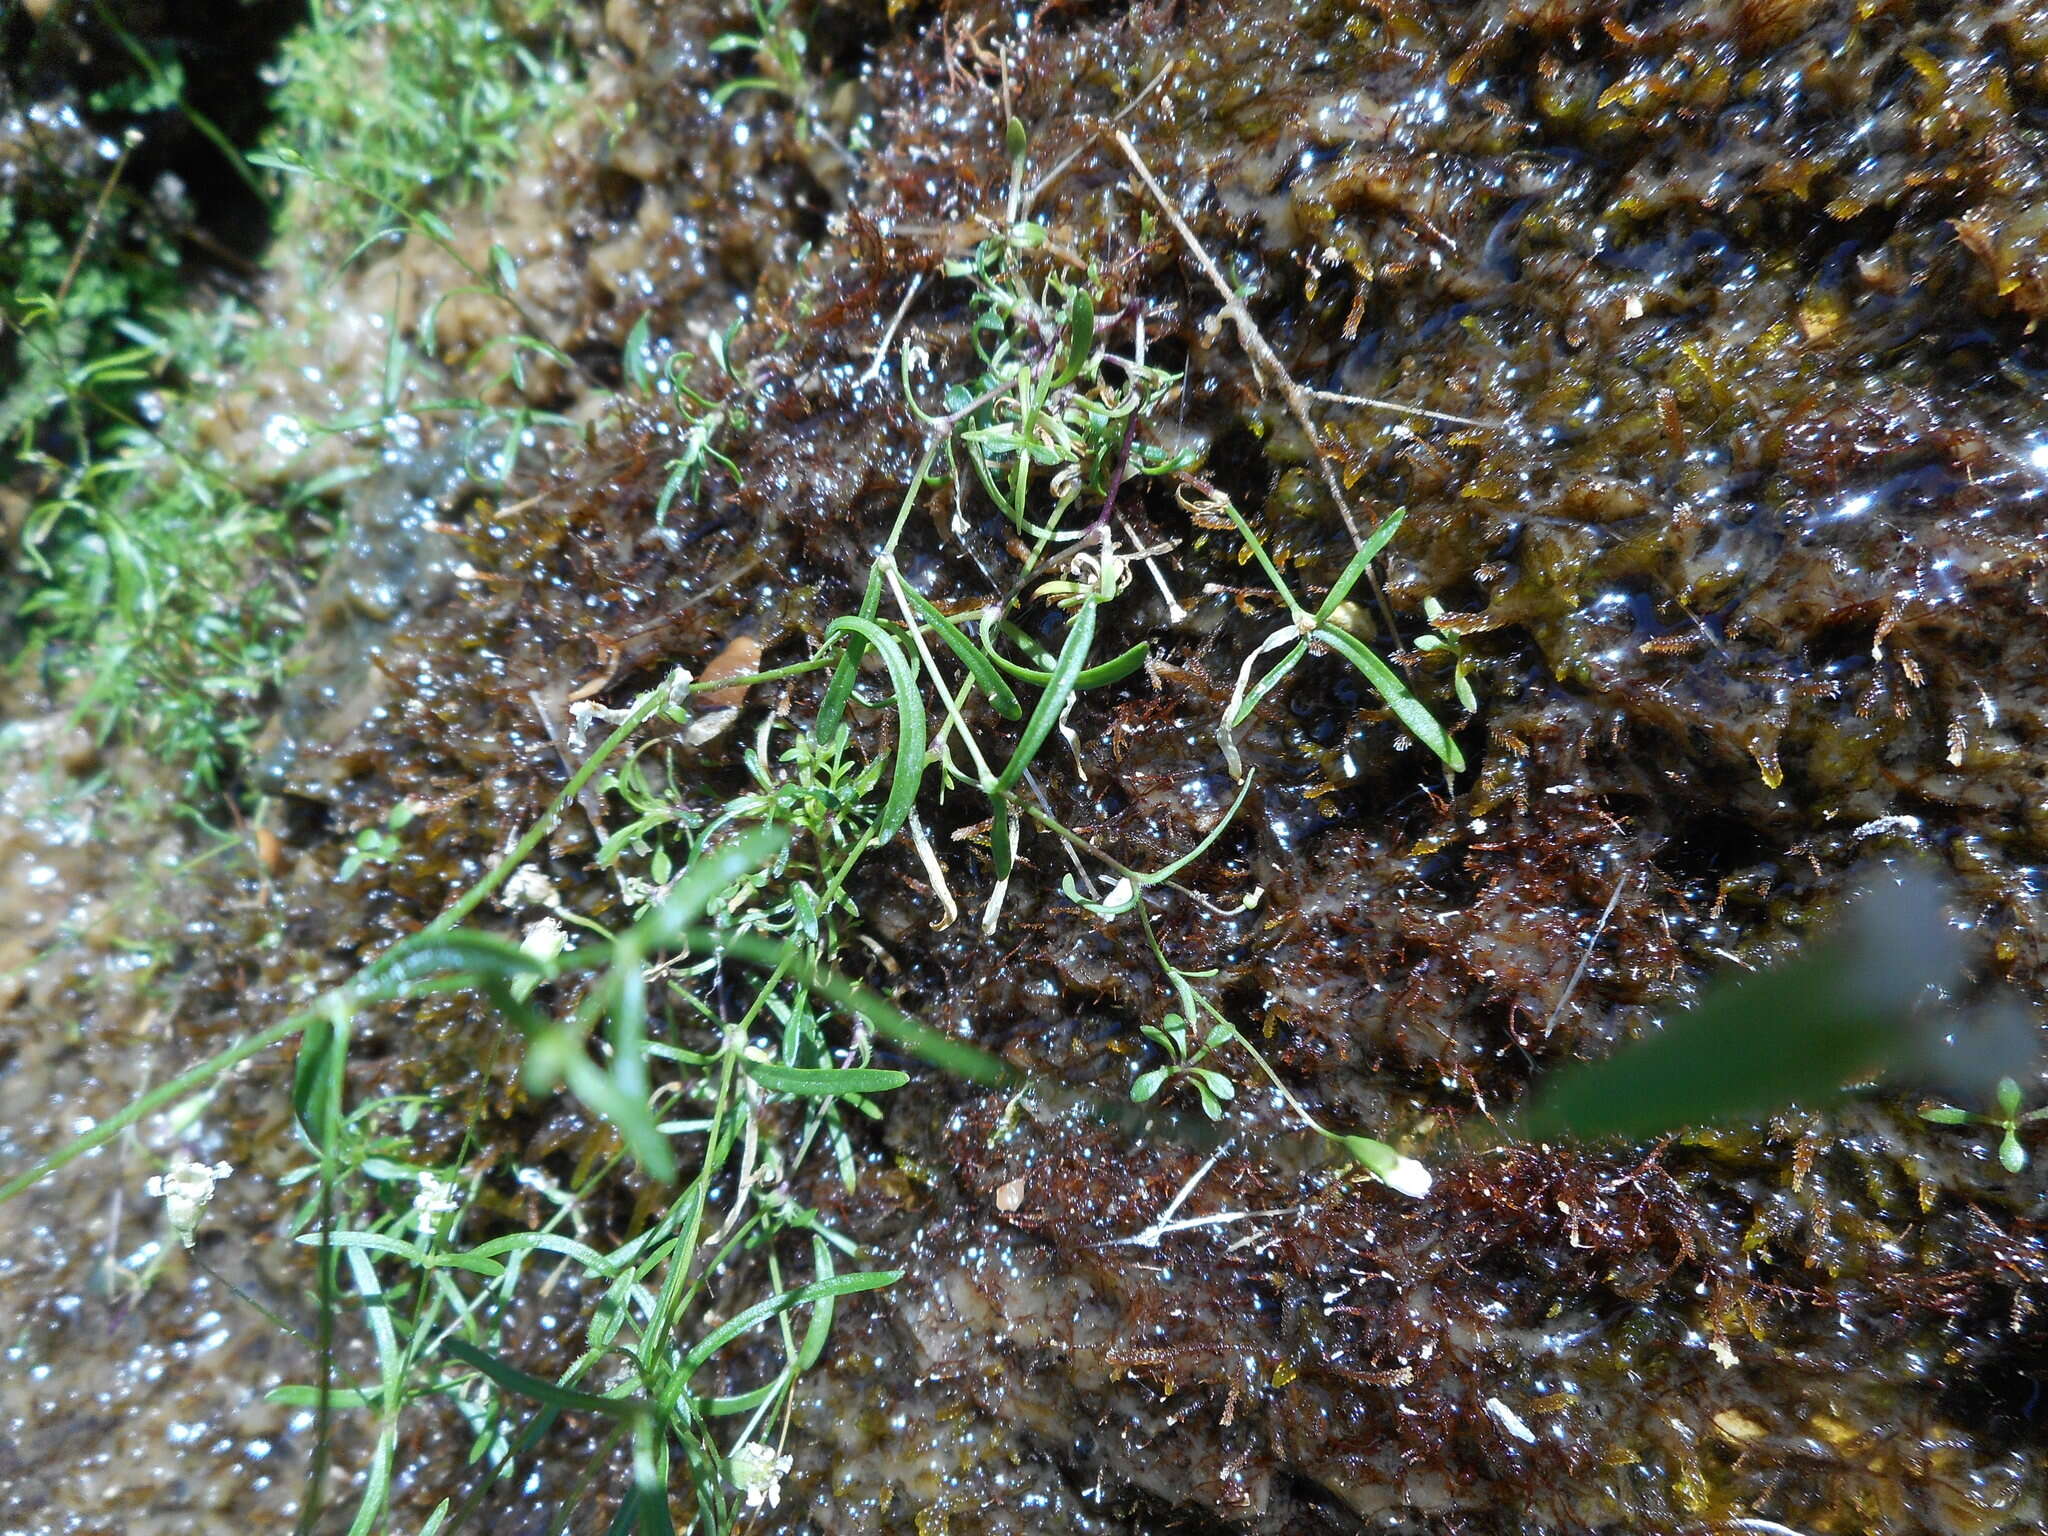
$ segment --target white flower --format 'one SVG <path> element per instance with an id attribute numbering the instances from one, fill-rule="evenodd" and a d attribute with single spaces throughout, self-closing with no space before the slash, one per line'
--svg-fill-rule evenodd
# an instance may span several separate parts
<path id="1" fill-rule="evenodd" d="M 1393 1190 L 1411 1198 L 1421 1198 L 1429 1192 L 1433 1181 L 1429 1171 L 1421 1162 L 1400 1154 L 1393 1148 L 1373 1138 L 1361 1136 L 1341 1136 L 1336 1138 L 1363 1166 L 1368 1173 Z"/>
<path id="2" fill-rule="evenodd" d="M 786 1455 L 778 1455 L 771 1447 L 759 1442 L 748 1442 L 737 1448 L 729 1460 L 728 1471 L 735 1487 L 745 1495 L 747 1508 L 774 1507 L 779 1503 L 780 1481 L 792 1468 L 792 1459 Z"/>
<path id="3" fill-rule="evenodd" d="M 595 725 L 600 723 L 617 725 L 630 715 L 630 709 L 611 709 L 590 701 L 577 701 L 568 706 L 570 721 L 570 735 L 579 749 L 584 745 L 585 739 Z"/>
<path id="4" fill-rule="evenodd" d="M 560 1184 L 542 1168 L 521 1165 L 515 1172 L 515 1182 L 559 1203 L 566 1198 Z"/>
<path id="5" fill-rule="evenodd" d="M 558 905 L 559 897 L 555 888 L 545 874 L 531 865 L 522 865 L 508 880 L 499 899 L 502 906 L 508 909 L 537 906 L 551 909 Z"/>
<path id="6" fill-rule="evenodd" d="M 436 1229 L 440 1216 L 461 1210 L 463 1205 L 462 1189 L 457 1181 L 429 1172 L 421 1174 L 418 1189 L 411 1205 L 415 1219 L 422 1233 L 431 1233 Z"/>
<path id="7" fill-rule="evenodd" d="M 521 942 L 521 947 L 526 953 L 543 962 L 551 962 L 567 948 L 567 933 L 561 922 L 551 915 L 537 921 L 528 928 Z"/>
<path id="8" fill-rule="evenodd" d="M 1432 1182 L 1431 1172 L 1419 1161 L 1404 1156 L 1397 1157 L 1392 1166 L 1378 1175 L 1388 1187 L 1412 1198 L 1421 1198 L 1429 1192 Z"/>
<path id="9" fill-rule="evenodd" d="M 200 1214 L 213 1195 L 217 1184 L 232 1173 L 232 1166 L 224 1161 L 208 1165 L 189 1159 L 180 1159 L 164 1174 L 151 1177 L 145 1184 L 145 1193 L 165 1200 L 168 1218 L 181 1243 L 188 1248 L 192 1246 Z"/>

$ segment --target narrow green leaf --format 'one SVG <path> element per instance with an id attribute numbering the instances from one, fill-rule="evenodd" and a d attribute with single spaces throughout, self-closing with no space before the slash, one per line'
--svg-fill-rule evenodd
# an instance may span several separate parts
<path id="1" fill-rule="evenodd" d="M 889 795 L 875 824 L 876 841 L 885 843 L 903 826 L 912 811 L 925 768 L 925 756 L 928 737 L 926 717 L 915 668 L 899 644 L 876 620 L 855 616 L 841 616 L 827 626 L 827 636 L 849 632 L 865 640 L 880 655 L 891 680 L 897 707 L 898 723 L 895 767 Z"/>
<path id="2" fill-rule="evenodd" d="M 1149 885 L 1166 881 L 1199 858 L 1215 843 L 1235 818 L 1251 788 L 1256 774 L 1255 768 L 1246 777 L 1229 809 L 1193 848 L 1159 870 L 1143 877 L 1143 882 Z"/>
<path id="3" fill-rule="evenodd" d="M 676 1536 L 669 1508 L 667 1442 L 665 1429 L 653 1415 L 637 1416 L 633 1427 L 634 1445 L 634 1470 L 630 1512 L 622 1509 L 620 1519 L 622 1524 L 630 1517 L 639 1536 Z"/>
<path id="4" fill-rule="evenodd" d="M 1405 519 L 1405 509 L 1400 509 L 1389 516 L 1362 543 L 1314 615 L 1319 624 L 1327 622 L 1335 611 L 1348 597 L 1352 589 L 1371 563 L 1387 546 Z"/>
<path id="5" fill-rule="evenodd" d="M 769 1090 L 801 1097 L 819 1097 L 882 1092 L 901 1087 L 909 1081 L 908 1074 L 892 1069 L 848 1068 L 798 1068 L 746 1058 L 741 1065 L 748 1076 Z"/>
<path id="6" fill-rule="evenodd" d="M 707 1417 L 721 1417 L 751 1411 L 814 1366 L 822 1356 L 833 1322 L 836 1298 L 827 1296 L 813 1307 L 795 1359 L 769 1381 L 749 1391 L 701 1401 L 696 1406 Z M 814 1234 L 812 1246 L 819 1279 L 831 1279 L 836 1273 L 830 1244 Z"/>
<path id="7" fill-rule="evenodd" d="M 423 1267 L 427 1269 L 458 1269 L 492 1278 L 502 1277 L 506 1267 L 491 1260 L 479 1257 L 469 1252 L 448 1252 L 428 1255 Z"/>
<path id="8" fill-rule="evenodd" d="M 317 1012 L 304 1030 L 293 1074 L 292 1107 L 300 1130 L 315 1151 L 333 1147 L 340 1125 L 341 1090 L 346 1067 L 347 1041 L 346 1023 L 327 1012 Z"/>
<path id="9" fill-rule="evenodd" d="M 1264 700 L 1291 672 L 1308 650 L 1308 642 L 1304 639 L 1295 643 L 1289 650 L 1245 696 L 1237 708 L 1225 722 L 1225 729 L 1235 730 L 1246 722 Z M 1270 642 L 1284 638 L 1290 631 L 1283 630 L 1268 638 Z"/>
<path id="10" fill-rule="evenodd" d="M 692 948 L 719 949 L 766 969 L 783 966 L 789 978 L 809 987 L 849 1013 L 865 1020 L 875 1032 L 945 1071 L 967 1080 L 992 1086 L 1011 1083 L 1016 1075 L 1006 1064 L 969 1043 L 944 1034 L 907 1015 L 872 990 L 837 974 L 800 950 L 792 950 L 756 934 L 697 931 L 691 938 Z"/>
<path id="11" fill-rule="evenodd" d="M 612 1279 L 622 1270 L 616 1257 L 603 1254 L 587 1245 L 553 1232 L 535 1231 L 509 1234 L 478 1245 L 468 1252 L 471 1258 L 492 1259 L 504 1255 L 546 1251 L 571 1259 L 581 1269 Z"/>
<path id="12" fill-rule="evenodd" d="M 672 1391 L 682 1386 L 721 1349 L 767 1319 L 806 1304 L 886 1287 L 902 1278 L 903 1270 L 838 1274 L 755 1303 L 715 1329 L 691 1350 L 679 1367 Z"/>
<path id="13" fill-rule="evenodd" d="M 641 1405 L 636 1400 L 601 1396 L 566 1387 L 523 1371 L 460 1339 L 450 1338 L 442 1346 L 446 1354 L 477 1370 L 504 1390 L 562 1411 L 593 1413 L 615 1419 L 627 1418 L 641 1412 Z"/>
<path id="14" fill-rule="evenodd" d="M 1852 908 L 1842 935 L 1809 944 L 1796 958 L 1770 969 L 1738 976 L 1711 989 L 1696 1008 L 1669 1021 L 1655 1034 L 1622 1047 L 1602 1062 L 1563 1068 L 1541 1085 L 1520 1127 L 1525 1135 L 1642 1138 L 1709 1123 L 1760 1117 L 1791 1103 L 1816 1104 L 1905 1056 L 1914 1041 L 1909 1009 L 1928 987 L 1945 984 L 1960 963 L 1955 938 L 1941 910 L 1941 894 L 1930 880 L 1908 880 L 1876 886 Z M 1950 1106 L 1928 1106 L 1939 1115 Z"/>
<path id="15" fill-rule="evenodd" d="M 1222 508 L 1285 604 L 1292 615 L 1303 612 L 1262 543 L 1231 500 L 1223 498 Z"/>
<path id="16" fill-rule="evenodd" d="M 1881 1011 L 1860 1000 L 1846 1007 L 1837 981 L 1844 957 L 1838 948 L 1749 976 L 1714 990 L 1699 1007 L 1666 1023 L 1659 1033 L 1626 1046 L 1602 1062 L 1562 1069 L 1542 1087 L 1524 1120 L 1524 1133 L 1536 1139 L 1559 1136 L 1640 1138 L 1737 1117 L 1763 1114 L 1788 1103 L 1832 1097 L 1850 1077 L 1882 1065 L 1889 1035 Z"/>
<path id="17" fill-rule="evenodd" d="M 510 254 L 502 244 L 493 243 L 489 253 L 496 279 L 502 291 L 507 295 L 516 294 L 518 287 L 518 272 L 516 264 Z"/>
<path id="18" fill-rule="evenodd" d="M 417 1268 L 427 1267 L 428 1257 L 417 1245 L 384 1234 L 365 1231 L 340 1231 L 336 1232 L 310 1232 L 299 1235 L 295 1240 L 300 1245 L 362 1250 L 400 1258 Z"/>
<path id="19" fill-rule="evenodd" d="M 1366 646 L 1341 628 L 1326 624 L 1316 630 L 1316 638 L 1348 659 L 1367 679 L 1409 733 L 1439 757 L 1454 773 L 1465 769 L 1464 755 L 1447 731 L 1397 674 Z"/>
<path id="20" fill-rule="evenodd" d="M 354 1519 L 346 1536 L 369 1536 L 381 1529 L 387 1510 L 393 1462 L 395 1457 L 397 1429 L 395 1417 L 387 1419 L 375 1443 Z"/>
<path id="21" fill-rule="evenodd" d="M 651 312 L 641 314 L 630 331 L 623 350 L 621 361 L 621 371 L 625 383 L 630 390 L 642 394 L 650 393 L 653 385 L 650 355 Z"/>
<path id="22" fill-rule="evenodd" d="M 1053 381 L 1055 388 L 1070 383 L 1083 372 L 1093 352 L 1095 314 L 1092 296 L 1086 283 L 1074 288 L 1067 318 L 1067 346 L 1063 362 Z"/>
<path id="23" fill-rule="evenodd" d="M 865 654 L 866 643 L 859 631 L 841 631 L 848 634 L 847 642 L 820 702 L 813 729 L 815 738 L 821 742 L 828 741 L 836 734 L 846 705 L 857 682 L 859 666 Z M 878 564 L 871 569 L 859 611 L 859 618 L 872 621 L 879 611 L 883 582 L 881 570 Z"/>
<path id="24" fill-rule="evenodd" d="M 265 1401 L 285 1406 L 318 1408 L 322 1399 L 322 1388 L 313 1384 L 287 1384 L 271 1389 L 265 1396 Z M 329 1407 L 339 1409 L 363 1408 L 376 1405 L 381 1399 L 381 1388 L 335 1388 L 324 1394 Z"/>
<path id="25" fill-rule="evenodd" d="M 1087 601 L 1071 619 L 1057 662 L 1019 739 L 1017 748 L 997 779 L 996 792 L 1008 793 L 1019 781 L 1055 727 L 1068 701 L 1073 696 L 1093 641 L 1097 619 L 1097 604 Z"/>
<path id="26" fill-rule="evenodd" d="M 139 1095 L 31 1167 L 0 1184 L 0 1204 L 7 1202 L 66 1166 L 117 1137 L 133 1125 L 195 1093 L 234 1066 L 303 1031 L 314 1019 L 324 1016 L 325 1001 L 313 1009 L 286 1018 L 227 1047 L 173 1079 Z"/>
<path id="27" fill-rule="evenodd" d="M 1075 681 L 1076 691 L 1087 691 L 1119 681 L 1141 668 L 1149 655 L 1150 641 L 1141 641 L 1108 661 L 1082 671 Z M 1013 677 L 1042 688 L 1050 684 L 1052 673 L 1013 662 L 1003 656 L 991 646 L 987 646 L 985 653 L 993 658 L 999 666 Z"/>
<path id="28" fill-rule="evenodd" d="M 978 646 L 947 616 L 905 581 L 902 587 L 914 610 L 964 666 L 1001 716 L 1014 720 L 1022 717 L 1022 705 L 987 653 Z"/>
<path id="29" fill-rule="evenodd" d="M 367 1000 L 387 1000 L 408 996 L 420 989 L 447 990 L 450 985 L 506 985 L 526 977 L 545 977 L 546 966 L 510 941 L 468 930 L 434 931 L 430 929 L 398 943 L 367 966 L 352 986 L 356 995 Z"/>
<path id="30" fill-rule="evenodd" d="M 670 1184 L 678 1176 L 674 1156 L 645 1097 L 629 1091 L 595 1063 L 579 1047 L 562 1054 L 562 1081 L 579 1100 L 614 1126 L 637 1161 L 654 1179 Z"/>

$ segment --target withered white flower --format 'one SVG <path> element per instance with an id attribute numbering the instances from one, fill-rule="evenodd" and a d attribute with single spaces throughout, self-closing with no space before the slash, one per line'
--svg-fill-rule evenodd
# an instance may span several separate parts
<path id="1" fill-rule="evenodd" d="M 521 943 L 521 948 L 528 954 L 544 962 L 553 961 L 567 948 L 567 933 L 562 923 L 551 915 L 538 920 L 527 929 Z"/>
<path id="2" fill-rule="evenodd" d="M 436 1229 L 440 1217 L 460 1210 L 463 1205 L 462 1190 L 458 1182 L 431 1172 L 422 1173 L 412 1205 L 415 1221 L 423 1233 L 430 1233 Z"/>
<path id="3" fill-rule="evenodd" d="M 232 1173 L 232 1166 L 224 1161 L 209 1165 L 189 1159 L 178 1159 L 164 1174 L 153 1176 L 144 1184 L 147 1195 L 165 1200 L 168 1218 L 181 1243 L 188 1248 L 192 1246 L 201 1212 L 212 1197 L 218 1184 Z"/>
<path id="4" fill-rule="evenodd" d="M 739 1447 L 731 1456 L 728 1466 L 729 1474 L 736 1488 L 745 1495 L 747 1508 L 774 1507 L 779 1503 L 780 1481 L 791 1469 L 792 1461 L 788 1455 L 779 1455 L 769 1446 L 760 1442 L 748 1442 Z"/>
<path id="5" fill-rule="evenodd" d="M 559 896 L 553 884 L 543 872 L 531 865 L 522 865 L 507 881 L 499 899 L 502 906 L 509 909 L 534 906 L 552 908 L 558 904 Z"/>

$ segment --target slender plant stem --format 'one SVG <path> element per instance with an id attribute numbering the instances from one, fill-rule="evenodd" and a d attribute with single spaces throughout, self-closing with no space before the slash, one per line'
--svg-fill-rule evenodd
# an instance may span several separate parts
<path id="1" fill-rule="evenodd" d="M 99 1148 L 150 1115 L 174 1103 L 236 1065 L 301 1032 L 327 1009 L 323 1001 L 244 1039 L 180 1075 L 143 1094 L 41 1162 L 0 1185 L 0 1203 L 4 1203 L 74 1161 Z"/>

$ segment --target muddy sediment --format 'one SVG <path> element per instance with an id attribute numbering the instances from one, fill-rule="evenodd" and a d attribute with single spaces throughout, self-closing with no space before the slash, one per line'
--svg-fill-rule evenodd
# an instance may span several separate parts
<path id="1" fill-rule="evenodd" d="M 924 442 L 893 374 L 867 367 L 913 280 L 898 336 L 927 350 L 932 391 L 973 367 L 966 293 L 940 266 L 978 241 L 1007 184 L 1006 119 L 1026 125 L 1050 260 L 1099 270 L 1098 314 L 1144 315 L 1151 355 L 1187 379 L 1155 433 L 1242 507 L 1300 591 L 1334 581 L 1351 548 L 1304 437 L 1104 129 L 1113 114 L 1302 385 L 1410 409 L 1320 402 L 1321 445 L 1365 520 L 1406 507 L 1374 635 L 1443 718 L 1460 718 L 1444 659 L 1413 654 L 1427 596 L 1456 616 L 1479 706 L 1457 729 L 1471 768 L 1450 783 L 1337 659 L 1311 659 L 1261 708 L 1240 749 L 1256 777 L 1243 813 L 1183 879 L 1236 917 L 1160 897 L 1167 947 L 1332 1123 L 1393 1139 L 1438 1171 L 1422 1201 L 1347 1178 L 1249 1083 L 1216 1138 L 1135 1133 L 1099 1111 L 1155 1059 L 1138 1033 L 1172 998 L 1140 936 L 1065 899 L 1057 847 L 1028 843 L 997 941 L 954 923 L 907 849 L 878 857 L 857 896 L 880 950 L 868 972 L 912 1011 L 1002 1053 L 1045 1085 L 1019 1106 L 928 1075 L 892 1098 L 852 1194 L 825 1178 L 804 1195 L 905 1280 L 841 1311 L 831 1350 L 799 1395 L 780 1525 L 829 1533 L 1050 1530 L 2028 1532 L 2043 1520 L 2043 1175 L 2001 1169 L 1988 1137 L 1919 1121 L 1911 1084 L 1820 1113 L 1629 1148 L 1486 1145 L 1481 1132 L 1547 1069 L 1650 1029 L 1720 973 L 1794 955 L 1874 868 L 1939 867 L 1979 992 L 2042 1007 L 2048 817 L 2042 159 L 2048 145 L 2048 28 L 2004 5 L 1587 4 L 1076 7 L 1037 14 L 821 5 L 812 21 L 816 95 L 712 97 L 740 65 L 708 45 L 735 21 L 718 7 L 611 5 L 584 25 L 606 112 L 580 116 L 501 210 L 551 276 L 533 300 L 575 368 L 534 377 L 535 403 L 576 416 L 636 322 L 692 351 L 739 319 L 741 469 L 656 517 L 681 425 L 667 405 L 588 414 L 496 496 L 463 479 L 450 429 L 354 492 L 366 566 L 335 568 L 332 610 L 265 749 L 275 856 L 179 877 L 159 1030 L 165 1068 L 272 1018 L 426 921 L 479 874 L 562 781 L 564 700 L 597 681 L 607 703 L 747 636 L 769 665 L 801 659 L 856 598 Z M 1277 622 L 1234 538 L 1192 520 L 1162 479 L 1124 501 L 1183 613 L 1143 579 L 1105 613 L 1104 655 L 1150 640 L 1149 667 L 1081 698 L 1045 790 L 1059 819 L 1134 866 L 1158 867 L 1204 836 L 1236 794 L 1213 732 L 1240 660 Z M 351 1088 L 442 1095 L 428 1140 L 475 1120 L 506 1161 L 572 1170 L 599 1134 L 571 1110 L 523 1101 L 490 1010 L 447 996 L 371 1024 Z M 118 1314 L 144 1357 L 218 1325 L 256 1359 L 196 1422 L 228 1421 L 306 1365 L 204 1276 L 107 1299 L 46 1213 L 43 1255 L 3 1279 L 37 1352 L 90 1394 L 72 1351 Z M 125 1051 L 135 994 L 50 986 L 9 1004 L 10 1159 L 51 1143 Z M 292 1270 L 263 1181 L 283 1173 L 281 1066 L 238 1079 L 209 1122 L 253 1191 L 222 1219 L 276 1262 L 237 1283 L 288 1292 Z M 901 565 L 941 605 L 985 602 L 1019 572 L 993 507 L 943 493 L 913 516 Z M 567 1421 L 531 1491 L 489 1495 L 492 1529 L 545 1528 L 567 1495 L 597 1434 Z M 972 804 L 924 806 L 960 905 L 977 909 L 991 879 Z M 459 1423 L 409 1438 L 401 1490 L 419 1513 L 466 1483 Z M 590 827 L 572 816 L 548 851 L 563 891 L 604 916 Z M 350 841 L 403 800 L 420 812 L 399 859 L 340 881 Z M 730 736 L 678 752 L 691 793 L 711 807 L 743 781 Z M 573 1305 L 536 1308 L 522 1364 L 542 1372 L 574 1358 Z M 77 933 L 27 929 L 25 967 L 94 969 Z M 1193 1179 L 1187 1212 L 1230 1220 L 1134 1242 Z M 803 678 L 748 702 L 805 721 L 819 690 Z M 433 282 L 431 254 L 387 256 L 387 272 Z M 97 1529 L 81 1501 L 27 1529 Z M 508 1173 L 490 1215 L 516 1226 L 525 1207 Z M 14 1422 L 77 1408 L 57 1390 Z M 264 1420 L 278 1458 L 305 1443 Z"/>

